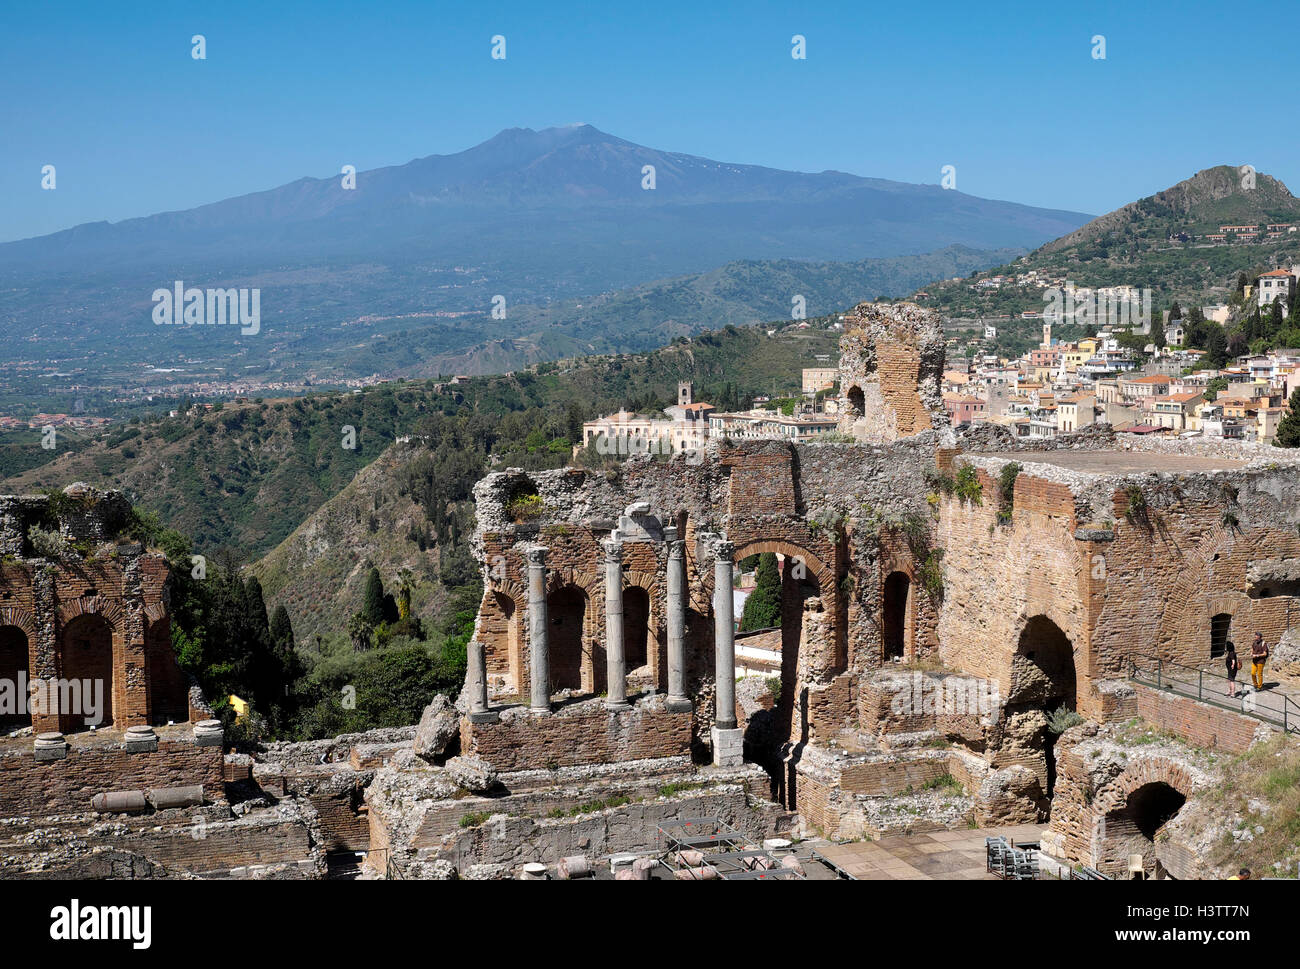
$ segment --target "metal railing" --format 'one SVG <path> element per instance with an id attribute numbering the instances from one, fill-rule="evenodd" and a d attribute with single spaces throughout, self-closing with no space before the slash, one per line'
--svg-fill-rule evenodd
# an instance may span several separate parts
<path id="1" fill-rule="evenodd" d="M 1229 696 L 1226 670 L 1216 670 L 1179 663 L 1161 656 L 1136 655 L 1128 658 L 1130 680 L 1160 689 L 1259 720 L 1289 733 L 1300 734 L 1300 704 L 1289 695 L 1279 691 L 1260 691 L 1238 681 L 1238 694 Z M 1249 668 L 1243 660 L 1243 674 Z"/>

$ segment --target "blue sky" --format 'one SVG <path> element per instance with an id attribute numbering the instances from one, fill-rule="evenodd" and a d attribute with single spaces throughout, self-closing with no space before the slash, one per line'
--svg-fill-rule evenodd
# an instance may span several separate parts
<path id="1" fill-rule="evenodd" d="M 1294 11 L 1284 4 L 1141 3 L 1050 4 L 898 3 L 656 3 L 645 4 L 431 3 L 6 3 L 0 17 L 0 241 L 38 235 L 80 223 L 184 208 L 279 185 L 304 175 L 329 176 L 347 162 L 362 170 L 470 147 L 503 129 L 584 122 L 637 143 L 724 160 L 808 171 L 831 169 L 914 182 L 938 183 L 942 165 L 956 165 L 958 189 L 976 195 L 1100 214 L 1218 163 L 1251 164 L 1300 192 L 1300 123 L 1294 118 L 1264 130 L 1258 106 L 1290 97 L 1296 81 Z M 1259 24 L 1280 23 L 1274 57 L 1250 40 Z M 57 166 L 57 190 L 41 191 L 39 174 L 46 163 Z M 789 56 L 793 34 L 807 36 L 807 60 Z M 493 34 L 507 37 L 506 61 L 489 57 Z M 193 34 L 206 36 L 207 60 L 190 58 Z M 1107 59 L 1093 60 L 1091 37 L 1105 35 Z"/>

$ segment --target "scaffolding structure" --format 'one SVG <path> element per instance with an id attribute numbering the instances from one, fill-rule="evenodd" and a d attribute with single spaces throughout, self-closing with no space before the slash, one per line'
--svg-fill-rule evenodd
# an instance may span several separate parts
<path id="1" fill-rule="evenodd" d="M 684 870 L 692 872 L 697 879 L 703 879 L 704 869 L 713 869 L 722 880 L 804 880 L 805 876 L 799 869 L 783 867 L 782 858 L 793 853 L 770 850 L 754 842 L 752 838 L 717 817 L 696 817 L 676 819 L 657 825 L 658 861 L 672 872 Z M 675 868 L 666 859 L 685 851 L 698 851 L 704 856 L 699 866 L 680 865 Z"/>

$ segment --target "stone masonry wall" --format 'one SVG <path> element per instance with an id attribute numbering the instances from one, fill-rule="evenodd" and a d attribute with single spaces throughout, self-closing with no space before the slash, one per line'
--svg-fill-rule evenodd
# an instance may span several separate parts
<path id="1" fill-rule="evenodd" d="M 91 799 L 98 793 L 202 785 L 209 801 L 224 801 L 223 758 L 221 746 L 197 746 L 191 740 L 159 738 L 157 752 L 128 752 L 120 742 L 106 742 L 102 737 L 92 744 L 71 744 L 66 759 L 38 762 L 33 757 L 30 741 L 24 745 L 10 740 L 0 752 L 0 817 L 18 817 L 84 813 L 91 811 Z"/>
<path id="2" fill-rule="evenodd" d="M 462 746 L 466 753 L 482 757 L 501 772 L 552 765 L 556 767 L 672 757 L 690 757 L 693 715 L 648 709 L 639 704 L 630 711 L 618 713 L 604 711 L 578 715 L 554 714 L 542 717 L 523 715 L 491 723 L 472 723 L 462 720 Z"/>

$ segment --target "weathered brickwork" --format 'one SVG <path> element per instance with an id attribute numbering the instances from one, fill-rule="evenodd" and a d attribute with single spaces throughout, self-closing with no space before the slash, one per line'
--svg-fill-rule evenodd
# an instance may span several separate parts
<path id="1" fill-rule="evenodd" d="M 872 800 L 930 784 L 964 790 L 929 813 L 942 822 L 1018 823 L 1043 819 L 1081 791 L 1053 751 L 1071 711 L 1100 724 L 1143 717 L 1198 744 L 1244 750 L 1253 732 L 1231 715 L 1192 710 L 1127 684 L 1132 664 L 1149 658 L 1206 667 L 1229 638 L 1243 651 L 1255 630 L 1276 643 L 1300 610 L 1300 468 L 1293 455 L 1266 448 L 1123 439 L 1108 427 L 1031 445 L 994 426 L 953 431 L 940 404 L 943 335 L 933 316 L 914 306 L 863 306 L 847 322 L 841 345 L 842 426 L 858 443 L 712 440 L 699 462 L 634 457 L 615 470 L 491 474 L 475 488 L 485 592 L 475 637 L 485 654 L 489 703 L 506 721 L 464 720 L 462 744 L 502 770 L 668 756 L 668 749 L 609 734 L 618 714 L 563 716 L 565 704 L 595 702 L 606 689 L 606 575 L 602 545 L 613 535 L 622 541 L 624 618 L 637 628 L 625 638 L 629 684 L 668 690 L 668 528 L 685 543 L 685 686 L 694 707 L 670 749 L 700 761 L 711 757 L 715 661 L 714 556 L 775 553 L 782 561 L 779 688 L 770 707 L 736 706 L 747 757 L 766 766 L 780 801 L 818 830 L 850 836 L 895 824 Z M 509 714 L 529 694 L 529 551 L 544 546 L 551 699 L 561 713 L 537 718 Z M 949 709 L 899 703 L 909 691 L 944 690 L 944 682 L 966 684 L 972 704 Z M 978 495 L 957 480 L 967 465 L 974 468 Z M 842 752 L 860 759 L 846 770 Z"/>
<path id="2" fill-rule="evenodd" d="M 601 712 L 573 715 L 560 713 L 542 717 L 520 716 L 482 725 L 462 721 L 462 747 L 468 753 L 482 757 L 499 770 L 506 771 L 542 766 L 568 766 L 672 757 L 690 757 L 692 718 L 690 713 L 676 713 L 639 707 L 624 713 Z"/>
<path id="3" fill-rule="evenodd" d="M 187 731 L 178 727 L 174 739 L 165 735 L 159 739 L 157 752 L 128 752 L 121 741 L 102 736 L 70 743 L 66 758 L 39 762 L 33 756 L 31 741 L 7 740 L 0 747 L 0 816 L 11 817 L 89 813 L 93 796 L 110 791 L 132 791 L 201 785 L 209 801 L 224 801 L 223 755 L 220 746 L 196 746 Z"/>
<path id="4" fill-rule="evenodd" d="M 1210 749 L 1220 749 L 1233 754 L 1244 753 L 1254 742 L 1260 722 L 1251 717 L 1139 684 L 1135 686 L 1137 715 L 1146 722 L 1160 729 L 1177 735 L 1195 746 Z"/>
<path id="5" fill-rule="evenodd" d="M 1069 730 L 1056 745 L 1059 779 L 1048 831 L 1042 837 L 1043 848 L 1054 857 L 1073 864 L 1088 865 L 1113 876 L 1127 879 L 1130 857 L 1141 856 L 1147 876 L 1156 875 L 1158 866 L 1178 878 L 1206 877 L 1203 859 L 1195 859 L 1178 838 L 1158 838 L 1171 811 L 1175 814 L 1183 801 L 1209 786 L 1212 756 L 1179 743 L 1152 743 L 1133 748 L 1114 732 L 1099 731 L 1095 725 Z"/>
<path id="6" fill-rule="evenodd" d="M 840 348 L 841 394 L 840 429 L 866 440 L 893 441 L 947 425 L 941 404 L 940 385 L 944 355 L 942 324 L 939 315 L 910 304 L 879 304 L 863 303 L 847 317 Z"/>
<path id="7" fill-rule="evenodd" d="M 1104 699 L 1094 690 L 1097 683 L 1127 674 L 1129 658 L 1159 657 L 1195 667 L 1211 663 L 1214 616 L 1227 619 L 1227 637 L 1244 652 L 1255 630 L 1275 643 L 1300 611 L 1285 563 L 1300 556 L 1296 506 L 1285 498 L 1300 487 L 1296 467 L 1258 461 L 1246 468 L 1179 476 L 1078 474 L 1030 462 L 1031 455 L 1021 455 L 1010 520 L 999 516 L 996 475 L 1010 462 L 1004 458 L 976 458 L 985 498 L 981 505 L 945 498 L 938 538 L 944 547 L 948 592 L 938 631 L 945 663 L 999 680 L 1005 695 L 1012 698 L 1016 652 L 1028 624 L 1038 616 L 1052 623 L 1071 644 L 1075 693 L 1080 711 L 1104 719 Z"/>
<path id="8" fill-rule="evenodd" d="M 83 699 L 78 710 L 58 709 L 50 703 L 32 705 L 29 719 L 36 732 L 84 730 L 95 717 L 100 728 L 189 720 L 188 684 L 172 655 L 166 593 L 169 572 L 165 558 L 119 537 L 131 508 L 119 492 L 100 492 L 76 484 L 57 497 L 0 497 L 0 541 L 8 556 L 0 568 L 0 677 L 13 681 L 73 681 L 89 685 L 101 699 L 96 711 Z M 32 538 L 34 528 L 58 534 L 67 551 L 48 557 L 37 553 Z"/>

